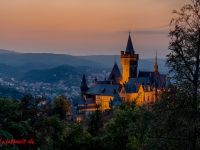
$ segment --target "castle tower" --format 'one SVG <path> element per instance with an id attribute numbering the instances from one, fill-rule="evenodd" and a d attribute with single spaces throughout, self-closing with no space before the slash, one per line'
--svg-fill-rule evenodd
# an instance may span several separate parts
<path id="1" fill-rule="evenodd" d="M 88 90 L 88 87 L 86 82 L 85 73 L 83 73 L 82 81 L 80 86 L 81 92 L 81 97 L 83 98 L 84 93 Z"/>
<path id="2" fill-rule="evenodd" d="M 157 56 L 157 52 L 156 50 L 156 55 L 154 63 L 154 75 L 157 75 L 158 73 L 158 69 Z"/>
<path id="3" fill-rule="evenodd" d="M 131 78 L 136 78 L 137 76 L 137 70 L 138 64 L 139 54 L 135 54 L 135 52 L 133 48 L 132 42 L 130 34 L 130 31 L 129 33 L 128 42 L 127 44 L 126 51 L 121 51 L 121 56 L 122 72 L 122 83 L 129 82 L 127 81 Z"/>

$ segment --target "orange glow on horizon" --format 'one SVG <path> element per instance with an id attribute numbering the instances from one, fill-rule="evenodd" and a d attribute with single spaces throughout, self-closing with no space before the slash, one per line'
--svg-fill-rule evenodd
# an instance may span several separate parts
<path id="1" fill-rule="evenodd" d="M 102 48 L 115 49 L 118 47 L 122 48 L 126 44 L 128 29 L 134 34 L 134 38 L 136 37 L 137 45 L 148 44 L 148 40 L 144 42 L 143 40 L 137 40 L 141 35 L 137 36 L 137 31 L 146 30 L 169 31 L 169 26 L 163 26 L 168 24 L 173 16 L 171 13 L 174 8 L 178 10 L 185 4 L 190 3 L 190 0 L 171 0 L 167 1 L 151 0 L 146 1 L 142 0 L 103 0 L 99 1 L 87 0 L 32 0 L 19 0 L 17 1 L 8 0 L 4 1 L 0 1 L 0 18 L 1 22 L 0 27 L 0 48 L 10 49 L 23 52 L 39 52 L 42 50 L 46 52 L 64 53 L 75 54 L 76 50 L 78 55 L 82 55 L 86 52 L 81 52 L 85 49 L 87 53 L 99 54 L 94 52 L 94 48 L 100 45 L 105 44 Z M 165 40 L 167 35 L 160 34 L 162 40 L 161 43 Z M 166 41 L 163 49 L 166 49 L 168 41 Z M 144 32 L 144 39 L 148 39 Z M 151 45 L 155 45 L 159 43 L 151 43 Z M 124 41 L 119 41 L 125 37 Z M 155 34 L 150 34 L 154 37 Z M 113 53 L 116 54 L 118 50 Z"/>

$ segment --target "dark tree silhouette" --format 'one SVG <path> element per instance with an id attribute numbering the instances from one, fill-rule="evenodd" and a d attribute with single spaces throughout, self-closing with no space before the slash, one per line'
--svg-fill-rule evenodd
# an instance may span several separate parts
<path id="1" fill-rule="evenodd" d="M 169 55 L 167 55 L 167 65 L 169 68 L 169 72 L 173 75 L 172 79 L 174 82 L 175 87 L 171 88 L 170 91 L 163 94 L 162 101 L 155 107 L 154 112 L 155 118 L 156 118 L 152 124 L 153 124 L 154 133 L 159 140 L 155 142 L 157 146 L 159 145 L 161 149 L 165 145 L 167 149 L 191 149 L 195 150 L 200 148 L 198 143 L 199 139 L 200 129 L 200 112 L 199 108 L 200 96 L 200 57 L 200 0 L 191 0 L 191 4 L 185 5 L 179 11 L 173 10 L 173 14 L 177 15 L 171 20 L 172 28 L 168 36 L 171 37 L 169 48 L 171 51 Z"/>

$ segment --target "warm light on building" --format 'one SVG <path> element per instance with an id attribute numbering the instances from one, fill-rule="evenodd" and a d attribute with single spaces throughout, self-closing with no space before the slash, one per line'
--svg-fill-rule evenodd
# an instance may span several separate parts
<path id="1" fill-rule="evenodd" d="M 158 70 L 157 57 L 157 51 L 154 64 L 153 71 L 137 71 L 138 66 L 139 54 L 135 54 L 135 50 L 134 50 L 130 34 L 129 32 L 128 42 L 127 43 L 126 51 L 121 51 L 122 76 L 116 62 L 115 63 L 108 79 L 104 81 L 99 81 L 95 78 L 92 86 L 88 88 L 86 81 L 86 76 L 84 72 L 80 89 L 81 87 L 81 97 L 79 101 L 76 105 L 76 110 L 77 116 L 83 116 L 81 117 L 76 117 L 76 120 L 79 121 L 85 116 L 89 113 L 93 112 L 93 111 L 97 110 L 97 105 L 99 110 L 104 111 L 108 109 L 111 109 L 125 101 L 131 101 L 136 100 L 136 104 L 145 107 L 149 110 L 152 108 L 151 105 L 158 100 L 158 96 L 163 89 L 167 88 L 169 82 L 166 74 L 160 74 Z"/>

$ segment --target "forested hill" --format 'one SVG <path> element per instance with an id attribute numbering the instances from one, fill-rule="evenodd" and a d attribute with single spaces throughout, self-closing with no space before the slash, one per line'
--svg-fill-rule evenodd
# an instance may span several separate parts
<path id="1" fill-rule="evenodd" d="M 65 80 L 66 82 L 66 84 L 71 85 L 77 84 L 77 82 L 80 83 L 80 81 L 79 81 L 82 74 L 82 72 L 78 72 L 76 68 L 71 66 L 65 65 L 60 65 L 60 66 L 49 69 L 43 69 L 45 70 L 38 69 L 34 69 L 27 72 L 26 72 L 18 78 L 20 82 L 21 81 L 26 80 L 26 81 L 33 82 L 41 82 L 52 83 L 59 82 L 61 80 Z"/>
<path id="2" fill-rule="evenodd" d="M 94 61 L 81 59 L 74 57 L 70 55 L 62 54 L 41 53 L 40 53 L 0 53 L 0 63 L 2 63 L 14 66 L 20 66 L 25 64 L 30 63 L 44 64 L 51 67 L 55 67 L 59 65 L 66 64 L 72 66 L 83 66 L 83 64 L 86 66 L 95 66 L 104 67 L 104 65 Z"/>
<path id="3" fill-rule="evenodd" d="M 29 71 L 33 69 L 48 69 L 59 66 L 64 64 L 67 65 L 74 67 L 86 66 L 91 67 L 102 69 L 107 69 L 112 68 L 115 62 L 116 61 L 120 69 L 121 67 L 120 55 L 100 55 L 80 56 L 74 56 L 63 54 L 42 53 L 17 53 L 13 51 L 1 50 L 0 48 L 0 63 L 2 63 L 10 66 L 19 67 L 17 68 L 25 71 Z M 138 66 L 138 70 L 148 71 L 152 71 L 154 67 L 154 58 L 151 58 L 147 59 L 139 59 Z M 166 73 L 165 60 L 166 59 L 159 59 L 158 57 L 158 63 L 159 71 L 162 73 Z"/>

